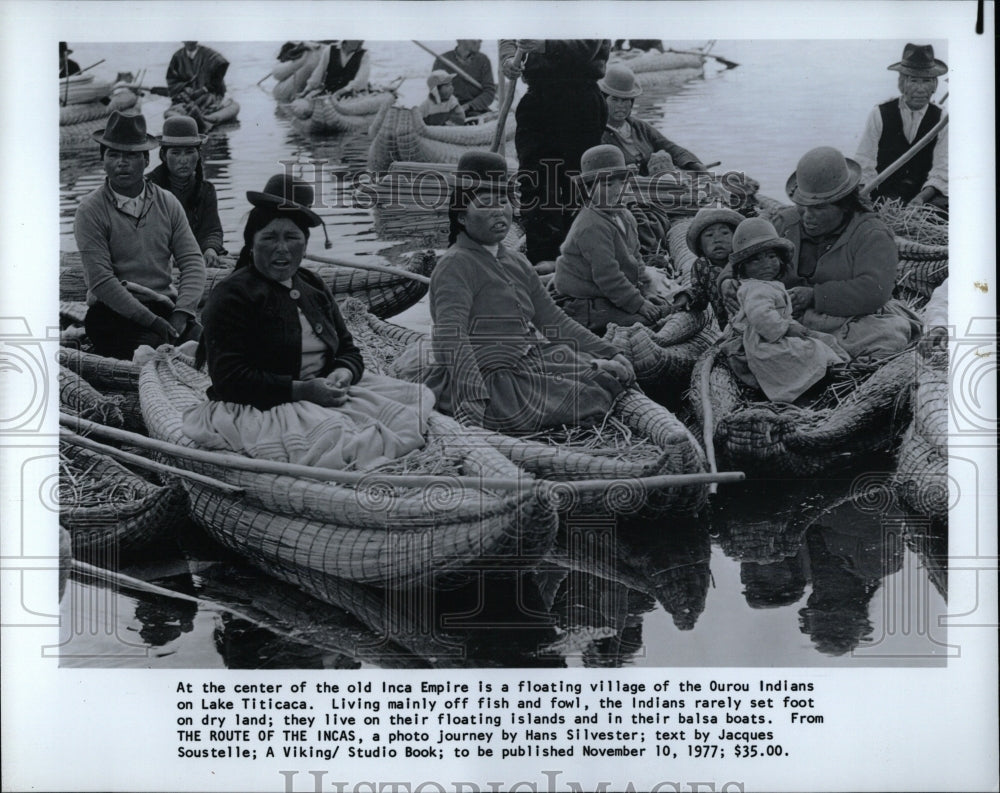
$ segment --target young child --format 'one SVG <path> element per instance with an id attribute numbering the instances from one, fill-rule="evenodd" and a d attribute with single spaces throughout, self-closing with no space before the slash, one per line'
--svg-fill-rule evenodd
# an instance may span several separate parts
<path id="1" fill-rule="evenodd" d="M 443 70 L 433 70 L 427 79 L 429 95 L 419 107 L 419 111 L 426 125 L 433 126 L 460 126 L 465 124 L 465 113 L 458 99 L 454 94 L 453 80 L 455 75 Z"/>
<path id="2" fill-rule="evenodd" d="M 720 329 L 724 329 L 728 321 L 728 315 L 716 285 L 717 278 L 727 263 L 732 252 L 733 233 L 745 218 L 732 209 L 703 207 L 699 210 L 689 225 L 686 234 L 687 246 L 697 257 L 691 268 L 690 279 L 687 290 L 687 300 L 686 309 L 690 311 L 703 311 L 711 305 Z M 678 300 L 685 300 L 683 295 Z"/>
<path id="3" fill-rule="evenodd" d="M 778 236 L 773 226 L 763 218 L 751 218 L 741 222 L 733 235 L 730 262 L 738 282 L 737 297 L 740 307 L 731 324 L 736 335 L 725 345 L 733 371 L 745 381 L 758 386 L 772 402 L 792 402 L 825 377 L 831 365 L 849 362 L 850 357 L 831 335 L 808 329 L 792 318 L 791 300 L 781 279 L 790 262 L 794 247 L 793 243 Z"/>
<path id="4" fill-rule="evenodd" d="M 640 289 L 644 268 L 640 255 L 636 220 L 620 198 L 630 169 L 626 167 L 622 151 L 613 145 L 604 144 L 590 148 L 582 155 L 579 182 L 592 190 L 589 199 L 574 220 L 556 261 L 554 281 L 557 302 L 566 314 L 595 333 L 602 334 L 610 322 L 625 326 L 637 323 L 653 326 L 663 315 L 663 308 L 646 297 Z"/>

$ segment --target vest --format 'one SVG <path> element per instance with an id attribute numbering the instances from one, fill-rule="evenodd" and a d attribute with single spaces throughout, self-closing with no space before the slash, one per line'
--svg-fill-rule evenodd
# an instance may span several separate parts
<path id="1" fill-rule="evenodd" d="M 936 139 L 925 147 L 902 168 L 878 187 L 873 193 L 873 198 L 899 198 L 906 204 L 920 192 L 932 167 Z M 914 145 L 907 141 L 904 132 L 898 97 L 879 105 L 883 126 L 883 130 L 879 141 L 876 164 L 876 172 L 881 173 Z M 913 143 L 918 141 L 941 119 L 941 109 L 930 103 L 915 135 Z"/>
<path id="2" fill-rule="evenodd" d="M 348 85 L 358 73 L 361 61 L 366 51 L 361 47 L 351 55 L 346 64 L 342 66 L 340 60 L 340 49 L 335 45 L 330 45 L 330 51 L 329 62 L 325 79 L 324 88 L 326 92 L 334 92 Z"/>

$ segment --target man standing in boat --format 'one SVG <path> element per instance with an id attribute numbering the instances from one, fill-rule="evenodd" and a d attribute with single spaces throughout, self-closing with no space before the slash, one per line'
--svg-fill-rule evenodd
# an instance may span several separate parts
<path id="1" fill-rule="evenodd" d="M 206 94 L 211 98 L 206 104 L 212 107 L 222 101 L 226 92 L 224 78 L 229 66 L 228 60 L 213 49 L 199 45 L 198 41 L 183 41 L 183 47 L 174 53 L 169 63 L 166 75 L 167 87 L 170 98 L 176 103 L 182 103 L 203 98 Z"/>
<path id="2" fill-rule="evenodd" d="M 334 98 L 367 88 L 370 75 L 370 53 L 362 47 L 364 40 L 343 40 L 339 47 L 334 43 L 325 47 L 315 68 L 301 93 L 303 97 L 319 93 L 332 94 Z"/>
<path id="3" fill-rule="evenodd" d="M 480 52 L 481 40 L 456 40 L 457 44 L 455 49 L 436 58 L 433 65 L 433 71 L 442 70 L 455 74 L 453 85 L 454 93 L 462 107 L 466 119 L 473 118 L 482 114 L 488 110 L 496 94 L 496 88 L 490 60 L 486 55 Z M 454 68 L 459 67 L 464 72 L 478 81 L 481 87 L 476 87 Z"/>
<path id="4" fill-rule="evenodd" d="M 159 144 L 147 131 L 144 116 L 112 111 L 105 128 L 92 133 L 95 141 L 100 144 L 106 182 L 81 201 L 74 220 L 74 234 L 81 258 L 89 308 L 84 322 L 87 334 L 97 354 L 129 360 L 140 345 L 158 346 L 165 342 L 179 343 L 200 336 L 196 314 L 206 281 L 205 263 L 180 202 L 168 191 L 146 181 L 143 175 L 149 163 L 149 152 Z M 177 288 L 172 284 L 172 263 L 180 272 Z"/>
<path id="5" fill-rule="evenodd" d="M 889 66 L 888 70 L 899 72 L 898 84 L 900 95 L 876 106 L 869 115 L 856 154 L 856 159 L 862 167 L 862 183 L 869 183 L 910 149 L 940 121 L 943 110 L 929 101 L 938 88 L 938 77 L 948 72 L 948 66 L 944 62 L 935 58 L 932 46 L 907 43 L 900 61 Z M 904 204 L 918 205 L 929 204 L 947 212 L 948 205 L 948 145 L 946 128 L 903 167 L 875 189 L 871 195 L 874 200 L 900 199 Z"/>
<path id="6" fill-rule="evenodd" d="M 80 73 L 81 69 L 76 61 L 69 58 L 69 56 L 72 52 L 65 41 L 59 41 L 60 70 L 59 77 L 64 78 Z"/>
<path id="7" fill-rule="evenodd" d="M 599 144 L 607 121 L 607 107 L 597 82 L 604 74 L 610 50 L 610 40 L 548 40 L 520 39 L 500 41 L 501 68 L 511 81 L 522 75 L 528 90 L 517 106 L 515 142 L 519 163 L 521 216 L 526 235 L 526 255 L 532 263 L 555 260 L 572 223 L 578 206 L 570 175 L 579 172 L 582 154 L 588 149 Z M 518 52 L 528 54 L 521 64 L 515 58 Z"/>

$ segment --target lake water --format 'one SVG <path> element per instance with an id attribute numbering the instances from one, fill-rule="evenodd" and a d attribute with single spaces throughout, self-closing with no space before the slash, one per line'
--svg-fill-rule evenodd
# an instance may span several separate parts
<path id="1" fill-rule="evenodd" d="M 588 517 L 567 519 L 553 560 L 534 575 L 491 580 L 488 586 L 449 594 L 433 605 L 438 616 L 473 610 L 489 618 L 430 637 L 371 592 L 353 593 L 342 610 L 324 605 L 247 567 L 206 539 L 192 524 L 165 558 L 128 568 L 129 574 L 202 600 L 198 602 L 110 589 L 96 581 L 72 581 L 63 600 L 66 618 L 63 665 L 267 668 L 354 668 L 360 666 L 621 666 L 936 665 L 950 655 L 936 616 L 944 613 L 946 530 L 896 513 L 881 483 L 893 460 L 879 457 L 839 480 L 769 482 L 723 487 L 710 512 L 695 524 L 673 521 L 615 527 Z M 902 52 L 902 41 L 743 41 L 718 41 L 713 51 L 740 64 L 669 91 L 649 91 L 637 101 L 635 112 L 721 170 L 744 170 L 760 182 L 763 194 L 783 198 L 785 181 L 800 155 L 816 145 L 834 145 L 851 156 L 869 109 L 895 93 L 895 74 L 885 69 Z M 266 79 L 281 42 L 205 43 L 222 51 L 231 62 L 226 84 L 241 107 L 239 123 L 214 130 L 205 149 L 207 177 L 216 185 L 227 248 L 239 251 L 247 190 L 258 190 L 285 161 L 327 160 L 330 168 L 360 169 L 367 153 L 365 138 L 309 139 L 278 114 Z M 103 174 L 94 144 L 60 153 L 60 229 L 62 250 L 73 250 L 72 217 L 79 200 L 102 182 Z M 178 43 L 158 44 L 71 44 L 82 67 L 105 57 L 114 70 L 146 71 L 145 86 L 162 85 L 167 62 Z M 370 42 L 374 83 L 403 76 L 402 100 L 420 102 L 431 58 L 408 42 Z M 337 255 L 372 255 L 395 244 L 377 239 L 368 212 L 347 207 L 322 210 Z M 159 133 L 167 100 L 149 96 L 143 102 L 151 133 Z M 428 312 L 423 302 L 392 321 L 426 329 Z M 582 557 L 575 552 L 580 537 L 599 538 L 603 552 Z M 869 487 L 861 501 L 848 499 L 861 474 Z M 496 42 L 484 41 L 483 49 L 495 62 Z M 944 42 L 933 42 L 938 56 L 948 59 Z M 443 52 L 451 42 L 425 42 Z M 704 42 L 670 42 L 680 49 Z"/>

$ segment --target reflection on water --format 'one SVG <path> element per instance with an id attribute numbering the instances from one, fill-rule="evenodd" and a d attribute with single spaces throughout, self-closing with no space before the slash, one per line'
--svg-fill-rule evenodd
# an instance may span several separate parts
<path id="1" fill-rule="evenodd" d="M 457 592 L 384 592 L 344 582 L 325 604 L 261 573 L 202 537 L 171 558 L 163 569 L 133 571 L 137 576 L 200 599 L 196 602 L 109 588 L 107 582 L 75 580 L 65 591 L 63 665 L 277 668 L 516 666 L 781 666 L 943 663 L 949 652 L 936 619 L 945 610 L 947 534 L 945 528 L 851 501 L 851 481 L 773 481 L 721 488 L 711 512 L 695 523 L 666 518 L 645 524 L 613 526 L 599 517 L 571 515 L 564 520 L 557 547 L 535 572 L 520 574 L 484 573 L 475 584 Z M 777 197 L 801 152 L 825 143 L 852 151 L 868 110 L 896 88 L 884 65 L 898 58 L 902 42 L 740 42 L 717 42 L 716 49 L 741 67 L 673 89 L 648 88 L 633 111 L 706 161 L 722 160 L 721 170 L 742 169 L 761 182 L 763 192 Z M 212 131 L 203 151 L 207 176 L 216 186 L 227 249 L 239 251 L 248 190 L 257 190 L 287 163 L 307 179 L 318 162 L 326 184 L 331 173 L 355 173 L 364 167 L 368 143 L 366 135 L 309 138 L 277 112 L 271 96 L 256 82 L 269 71 L 280 43 L 230 42 L 218 45 L 232 63 L 226 80 L 241 107 L 240 121 Z M 80 200 L 104 181 L 97 146 L 89 141 L 60 153 L 60 246 L 73 251 L 72 219 Z M 369 214 L 330 193 L 322 214 L 335 247 L 331 255 L 366 255 L 395 246 L 376 238 Z M 429 60 L 407 42 L 371 42 L 374 81 L 406 76 L 403 92 L 422 98 Z M 147 67 L 150 75 L 162 75 L 176 43 L 90 45 L 78 45 L 82 60 Z M 152 133 L 159 132 L 167 100 L 146 96 L 143 107 Z M 396 321 L 427 326 L 424 302 Z M 890 471 L 891 459 L 871 461 L 870 470 Z M 494 57 L 496 44 L 484 41 L 484 51 Z"/>

